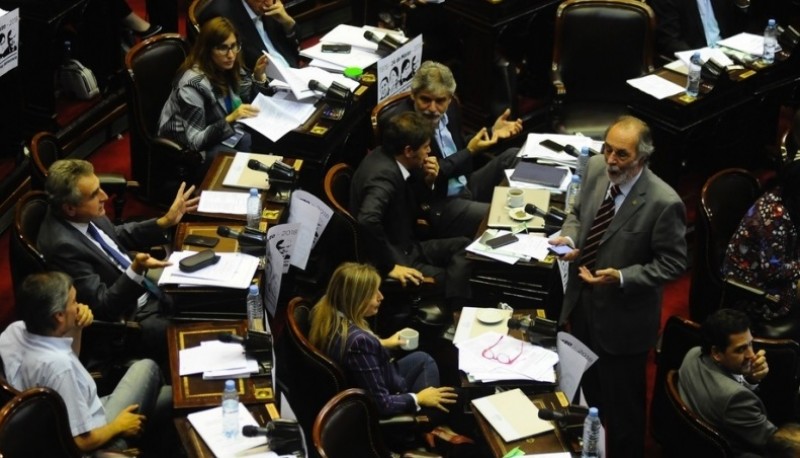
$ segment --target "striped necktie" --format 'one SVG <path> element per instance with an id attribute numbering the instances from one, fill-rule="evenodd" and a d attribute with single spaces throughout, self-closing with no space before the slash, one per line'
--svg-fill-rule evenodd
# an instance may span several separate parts
<path id="1" fill-rule="evenodd" d="M 582 251 L 580 263 L 590 270 L 593 270 L 601 240 L 605 232 L 609 226 L 615 214 L 615 208 L 614 199 L 621 193 L 620 189 L 617 185 L 613 185 L 604 201 L 602 203 L 597 212 Z"/>

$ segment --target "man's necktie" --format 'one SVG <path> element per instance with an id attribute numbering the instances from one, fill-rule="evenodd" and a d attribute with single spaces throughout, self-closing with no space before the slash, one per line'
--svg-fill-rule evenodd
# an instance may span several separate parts
<path id="1" fill-rule="evenodd" d="M 620 189 L 617 185 L 613 185 L 609 193 L 602 203 L 597 212 L 582 251 L 580 263 L 585 266 L 590 270 L 593 270 L 601 240 L 605 232 L 609 226 L 615 214 L 615 208 L 614 199 L 621 193 Z"/>
<path id="2" fill-rule="evenodd" d="M 87 232 L 94 240 L 98 242 L 105 252 L 110 255 L 123 270 L 125 270 L 131 265 L 131 261 L 118 250 L 107 243 L 93 223 L 89 223 Z M 162 301 L 165 299 L 165 295 L 156 284 L 146 277 L 143 277 L 143 285 L 146 290 L 157 298 Z"/>

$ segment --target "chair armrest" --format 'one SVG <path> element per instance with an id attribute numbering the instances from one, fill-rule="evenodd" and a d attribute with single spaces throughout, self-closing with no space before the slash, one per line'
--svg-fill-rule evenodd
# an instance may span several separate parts
<path id="1" fill-rule="evenodd" d="M 101 187 L 127 187 L 128 182 L 123 175 L 116 173 L 97 173 L 96 175 L 100 181 Z"/>
<path id="2" fill-rule="evenodd" d="M 153 138 L 154 154 L 163 154 L 166 156 L 171 156 L 176 160 L 184 164 L 192 166 L 197 166 L 201 164 L 203 160 L 202 156 L 199 152 L 193 151 L 169 139 L 162 137 Z"/>
<path id="3" fill-rule="evenodd" d="M 394 425 L 403 425 L 414 424 L 417 422 L 417 418 L 413 415 L 408 414 L 404 415 L 397 415 L 392 417 L 379 419 L 379 423 L 381 426 Z"/>

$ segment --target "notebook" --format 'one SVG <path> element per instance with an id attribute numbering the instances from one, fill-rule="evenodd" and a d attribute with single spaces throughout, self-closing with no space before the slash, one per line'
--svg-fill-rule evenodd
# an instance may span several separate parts
<path id="1" fill-rule="evenodd" d="M 564 169 L 546 165 L 542 165 L 530 162 L 522 161 L 517 164 L 510 178 L 511 181 L 519 181 L 552 188 L 559 188 L 567 175 L 568 171 Z"/>
<path id="2" fill-rule="evenodd" d="M 267 167 L 271 166 L 274 162 L 282 159 L 282 157 L 273 155 L 248 153 L 237 152 L 223 181 L 223 185 L 233 187 L 249 189 L 250 188 L 255 188 L 263 190 L 269 189 L 269 185 L 266 172 L 250 169 L 247 165 L 249 160 L 256 159 Z"/>
<path id="3" fill-rule="evenodd" d="M 521 221 L 510 218 L 510 209 L 506 204 L 506 198 L 509 187 L 501 186 L 497 186 L 494 190 L 493 198 L 492 198 L 487 226 L 491 228 L 503 228 L 508 229 L 520 224 L 524 223 L 529 230 L 543 229 L 545 224 L 544 220 L 541 216 L 536 216 L 526 221 Z M 527 204 L 532 204 L 546 212 L 549 207 L 549 203 L 550 195 L 549 191 L 542 189 L 523 189 L 524 201 Z"/>
<path id="4" fill-rule="evenodd" d="M 473 400 L 472 404 L 500 435 L 505 442 L 509 442 L 550 431 L 554 429 L 553 423 L 538 417 L 539 408 L 518 388 Z"/>

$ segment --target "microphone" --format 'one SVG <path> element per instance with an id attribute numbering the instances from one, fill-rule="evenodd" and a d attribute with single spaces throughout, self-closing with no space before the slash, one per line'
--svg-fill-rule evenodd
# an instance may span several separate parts
<path id="1" fill-rule="evenodd" d="M 240 336 L 230 333 L 220 333 L 216 336 L 218 340 L 225 343 L 237 343 L 243 346 L 246 351 L 258 353 L 259 352 L 271 351 L 272 347 L 272 337 L 270 333 L 248 330 L 246 336 Z"/>
<path id="2" fill-rule="evenodd" d="M 329 88 L 318 81 L 314 79 L 310 79 L 308 85 L 309 89 L 313 90 L 318 92 L 327 93 L 327 92 Z"/>
<path id="3" fill-rule="evenodd" d="M 266 246 L 266 237 L 262 235 L 259 235 L 246 232 L 240 232 L 232 229 L 226 226 L 218 226 L 217 230 L 217 234 L 221 236 L 235 239 L 242 244 L 251 245 L 262 245 Z"/>
<path id="4" fill-rule="evenodd" d="M 513 318 L 509 318 L 507 325 L 509 329 L 520 330 L 528 341 L 533 344 L 542 345 L 553 345 L 558 330 L 556 321 L 542 318 L 528 316 L 521 319 Z"/>
<path id="5" fill-rule="evenodd" d="M 250 159 L 247 164 L 248 168 L 252 170 L 260 171 L 262 172 L 269 173 L 270 167 L 269 167 L 256 159 Z"/>
<path id="6" fill-rule="evenodd" d="M 563 151 L 572 156 L 576 158 L 580 156 L 580 153 L 574 146 L 570 145 L 566 145 L 563 150 Z"/>
<path id="7" fill-rule="evenodd" d="M 533 204 L 525 204 L 524 210 L 526 213 L 538 216 L 545 219 L 546 224 L 559 227 L 560 228 L 563 224 L 566 214 L 566 213 L 553 207 L 550 207 L 547 212 L 539 208 Z"/>
<path id="8" fill-rule="evenodd" d="M 237 343 L 242 345 L 246 345 L 246 338 L 230 333 L 219 333 L 217 337 L 218 340 L 225 343 Z"/>
<path id="9" fill-rule="evenodd" d="M 524 207 L 524 211 L 529 214 L 539 216 L 543 218 L 547 218 L 547 213 L 533 204 L 526 204 Z"/>
<path id="10" fill-rule="evenodd" d="M 241 432 L 243 436 L 248 437 L 267 436 L 270 434 L 270 430 L 268 428 L 251 425 L 246 425 L 242 427 Z"/>
<path id="11" fill-rule="evenodd" d="M 554 421 L 583 421 L 588 413 L 582 413 L 578 411 L 574 411 L 570 405 L 566 410 L 543 409 L 539 409 L 538 416 L 540 419 Z"/>
<path id="12" fill-rule="evenodd" d="M 378 53 L 384 56 L 390 54 L 404 44 L 389 34 L 385 34 L 383 38 L 377 38 L 379 37 L 370 30 L 365 31 L 363 36 L 368 40 L 378 44 Z"/>
<path id="13" fill-rule="evenodd" d="M 316 80 L 310 79 L 308 85 L 309 89 L 314 91 L 323 93 L 326 102 L 332 105 L 342 105 L 346 107 L 350 105 L 353 99 L 353 93 L 345 86 L 333 80 L 329 88 Z"/>

